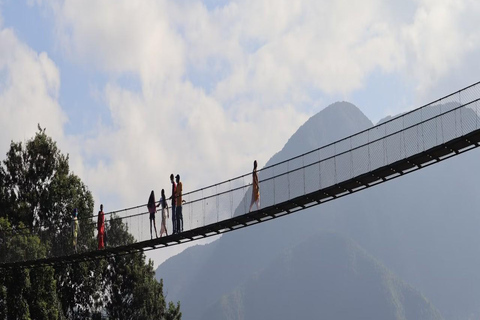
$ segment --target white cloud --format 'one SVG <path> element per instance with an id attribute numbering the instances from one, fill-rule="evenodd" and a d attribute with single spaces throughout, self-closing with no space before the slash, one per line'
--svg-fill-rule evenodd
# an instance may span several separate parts
<path id="1" fill-rule="evenodd" d="M 423 96 L 442 79 L 461 67 L 466 56 L 473 50 L 478 51 L 479 47 L 478 42 L 480 31 L 477 26 L 468 23 L 469 19 L 474 21 L 480 12 L 480 3 L 473 1 L 452 1 L 448 0 L 438 1 L 426 1 L 421 1 L 416 11 L 413 23 L 402 28 L 402 37 L 409 62 L 409 71 L 416 80 L 418 93 Z"/>
<path id="2" fill-rule="evenodd" d="M 264 132 L 259 119 L 265 119 L 266 115 L 282 113 L 287 102 L 282 101 L 274 111 L 262 110 L 255 101 L 244 101 L 230 111 L 217 99 L 183 78 L 190 62 L 210 58 L 213 45 L 220 51 L 228 34 L 223 34 L 213 20 L 211 14 L 218 16 L 219 12 L 210 13 L 199 3 L 186 7 L 165 1 L 146 1 L 139 4 L 123 1 L 113 3 L 108 1 L 92 2 L 63 1 L 54 3 L 62 46 L 71 58 L 78 62 L 87 64 L 115 76 L 122 73 L 132 73 L 140 77 L 142 92 L 132 92 L 125 88 L 118 87 L 114 82 L 106 85 L 104 93 L 112 116 L 114 128 L 99 128 L 99 135 L 87 143 L 84 151 L 87 157 L 98 157 L 98 150 L 103 150 L 105 160 L 99 163 L 103 168 L 92 168 L 91 175 L 93 181 L 99 180 L 98 190 L 118 190 L 123 201 L 138 199 L 139 190 L 149 189 L 162 175 L 168 178 L 169 173 L 181 171 L 190 179 L 190 188 L 228 178 L 230 173 L 249 168 L 250 159 L 243 165 L 245 154 L 253 155 L 256 151 L 265 150 L 270 155 L 279 149 L 290 135 L 309 115 L 301 112 L 288 112 L 288 123 L 270 132 Z M 204 30 L 191 29 L 170 19 L 170 13 L 179 20 L 181 15 L 191 17 L 199 16 L 191 27 L 204 26 Z M 193 48 L 205 48 L 197 59 L 188 39 L 202 39 L 211 33 L 210 41 Z M 226 54 L 226 59 L 234 59 L 243 53 L 240 44 L 231 44 L 233 53 Z M 130 168 L 125 176 L 115 172 L 123 166 Z M 242 112 L 250 116 L 239 121 L 238 114 Z M 223 172 L 219 170 L 207 171 L 208 166 L 215 168 L 225 167 Z M 281 81 L 281 77 L 269 77 L 274 80 Z"/>
<path id="3" fill-rule="evenodd" d="M 201 5 L 190 6 L 190 2 L 179 9 L 183 14 L 173 15 L 172 20 L 181 30 L 189 53 L 187 62 L 191 63 L 194 68 L 202 68 L 207 64 L 209 58 L 220 62 L 224 67 L 225 76 L 216 84 L 215 97 L 225 105 L 241 96 L 255 94 L 254 99 L 265 99 L 268 103 L 281 102 L 292 98 L 289 93 L 301 90 L 305 91 L 313 89 L 332 94 L 347 94 L 361 87 L 367 75 L 375 68 L 382 68 L 391 72 L 402 62 L 400 53 L 395 48 L 396 40 L 389 22 L 388 11 L 380 1 L 365 1 L 358 5 L 347 1 L 305 1 L 301 2 L 281 1 L 242 1 L 230 3 L 223 7 L 209 12 Z M 308 102 L 300 100 L 291 102 L 298 104 Z M 378 49 L 381 55 L 375 55 Z M 298 97 L 306 97 L 300 93 Z"/>
<path id="4" fill-rule="evenodd" d="M 479 9 L 475 2 L 425 1 L 398 4 L 372 0 L 355 3 L 348 1 L 246 1 L 231 2 L 209 11 L 200 1 L 143 1 L 138 3 L 129 1 L 93 1 L 51 0 L 61 48 L 72 60 L 110 76 L 112 80 L 105 85 L 104 93 L 113 121 L 113 128 L 99 128 L 99 134 L 85 145 L 85 156 L 95 158 L 99 150 L 109 150 L 98 164 L 112 169 L 124 162 L 130 169 L 134 163 L 150 170 L 157 166 L 168 168 L 167 172 L 188 167 L 198 179 L 201 175 L 196 167 L 200 162 L 215 165 L 227 164 L 226 174 L 241 169 L 245 157 L 260 153 L 271 154 L 279 149 L 289 136 L 318 106 L 312 107 L 316 100 L 309 93 L 314 91 L 347 96 L 364 85 L 365 80 L 372 71 L 379 69 L 386 73 L 396 72 L 415 80 L 419 91 L 425 91 L 457 65 L 468 50 L 477 50 L 474 24 L 465 27 L 460 15 Z M 121 74 L 139 77 L 141 91 L 131 91 L 118 85 L 114 80 Z M 191 70 L 211 78 L 211 90 L 206 89 L 192 78 Z M 264 123 L 274 115 L 283 122 L 267 131 Z M 148 145 L 155 147 L 144 157 Z M 215 172 L 213 179 L 223 175 Z M 142 173 L 131 170 L 130 175 Z M 415 9 L 403 10 L 405 6 Z"/>
<path id="5" fill-rule="evenodd" d="M 45 52 L 39 54 L 35 52 L 26 45 L 19 41 L 12 29 L 0 29 L 0 127 L 2 132 L 0 142 L 0 153 L 4 155 L 7 151 L 11 141 L 23 141 L 32 137 L 37 130 L 37 124 L 40 123 L 43 128 L 47 128 L 47 133 L 59 141 L 63 141 L 63 131 L 62 127 L 67 119 L 57 101 L 60 82 L 59 70 Z"/>
<path id="6" fill-rule="evenodd" d="M 70 57 L 84 64 L 97 70 L 119 74 L 127 72 L 131 72 L 140 76 L 146 92 L 152 81 L 176 81 L 183 74 L 184 64 L 183 60 L 184 50 L 181 40 L 170 26 L 168 16 L 169 9 L 167 1 L 155 1 L 151 0 L 136 2 L 125 0 L 119 1 L 91 0 L 89 1 L 53 1 L 57 21 L 61 47 Z"/>

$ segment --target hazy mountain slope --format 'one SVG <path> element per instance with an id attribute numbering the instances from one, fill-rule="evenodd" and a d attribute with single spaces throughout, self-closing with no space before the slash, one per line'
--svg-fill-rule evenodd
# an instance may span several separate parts
<path id="1" fill-rule="evenodd" d="M 480 203 L 478 177 L 480 177 L 479 151 L 475 150 L 444 162 L 358 193 L 282 218 L 227 234 L 217 241 L 213 250 L 208 249 L 210 245 L 190 248 L 183 253 L 168 260 L 157 269 L 157 276 L 163 278 L 166 290 L 170 293 L 169 298 L 181 301 L 183 314 L 189 319 L 197 319 L 223 295 L 231 292 L 252 275 L 268 266 L 274 258 L 287 247 L 294 246 L 322 230 L 333 230 L 344 234 L 353 239 L 403 279 L 424 293 L 441 312 L 446 319 L 466 319 L 480 315 L 480 274 L 477 269 L 480 264 L 480 217 L 478 210 Z M 341 103 L 327 108 L 305 123 L 274 158 L 278 159 L 287 158 L 284 154 L 304 152 L 364 129 L 362 125 L 372 125 L 358 117 L 359 110 L 348 104 Z M 320 123 L 330 123 L 331 130 L 325 133 L 321 132 Z M 360 119 L 358 127 L 350 119 Z M 201 256 L 204 262 L 200 265 L 197 261 Z M 316 137 L 309 140 L 309 134 Z"/>
<path id="2" fill-rule="evenodd" d="M 169 298 L 179 296 L 183 291 L 188 291 L 192 283 L 199 277 L 201 277 L 202 272 L 208 265 L 210 261 L 215 260 L 213 256 L 216 252 L 219 242 L 215 241 L 206 245 L 201 245 L 185 249 L 180 255 L 175 256 L 175 263 L 166 263 L 162 264 L 162 268 L 156 271 L 156 276 L 158 279 L 162 278 L 166 279 L 168 283 L 175 283 L 175 286 L 166 286 L 165 291 Z M 189 272 L 183 272 L 186 266 L 188 266 Z M 171 279 L 170 275 L 176 275 L 175 279 Z"/>
<path id="3" fill-rule="evenodd" d="M 157 277 L 164 279 L 165 288 L 169 291 L 169 299 L 182 301 L 182 313 L 190 319 L 196 319 L 201 315 L 205 308 L 216 301 L 220 295 L 230 291 L 245 279 L 252 273 L 262 268 L 286 246 L 294 244 L 304 239 L 306 233 L 295 231 L 295 237 L 284 237 L 284 225 L 289 222 L 281 219 L 269 222 L 269 226 L 261 225 L 250 227 L 239 233 L 234 232 L 216 242 L 216 249 L 211 259 L 205 267 L 199 270 L 197 266 L 196 257 L 210 255 L 209 245 L 191 247 L 183 253 L 164 262 L 157 270 Z M 363 115 L 359 109 L 347 102 L 337 102 L 313 116 L 291 137 L 282 150 L 273 157 L 268 163 L 280 161 L 294 154 L 302 153 L 337 140 L 372 126 L 371 122 Z M 342 124 L 340 129 L 331 126 L 334 118 L 337 124 Z M 188 280 L 189 286 L 183 286 Z"/>
<path id="4" fill-rule="evenodd" d="M 402 281 L 355 243 L 335 234 L 328 233 L 313 237 L 298 245 L 285 251 L 266 268 L 259 273 L 253 276 L 231 293 L 222 297 L 205 315 L 203 319 L 229 319 L 233 320 L 254 319 L 370 319 L 424 319 L 442 319 L 440 314 L 422 295 Z"/>
<path id="5" fill-rule="evenodd" d="M 421 290 L 440 310 L 446 319 L 467 319 L 471 315 L 480 316 L 480 275 L 478 271 L 480 264 L 480 242 L 479 189 L 477 179 L 480 175 L 478 164 L 479 150 L 475 150 L 391 182 L 381 187 L 366 191 L 363 195 L 359 194 L 346 201 L 343 206 L 350 207 L 357 206 L 357 198 L 361 197 L 365 205 L 364 209 L 356 210 L 354 214 L 341 213 L 336 216 L 338 225 L 343 225 L 343 232 L 352 237 L 372 254 L 380 259 L 399 276 Z"/>
<path id="6" fill-rule="evenodd" d="M 312 150 L 356 133 L 372 126 L 372 122 L 355 106 L 348 102 L 336 102 L 313 116 L 302 125 L 290 138 L 281 151 L 277 153 L 268 161 L 266 165 L 274 164 Z"/>

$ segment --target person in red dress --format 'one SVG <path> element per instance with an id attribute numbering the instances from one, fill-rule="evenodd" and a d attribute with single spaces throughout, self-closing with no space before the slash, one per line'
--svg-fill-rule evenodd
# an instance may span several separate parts
<path id="1" fill-rule="evenodd" d="M 100 210 L 98 214 L 97 228 L 98 234 L 98 248 L 99 250 L 104 249 L 104 245 L 105 225 L 103 208 L 103 204 L 100 205 Z"/>

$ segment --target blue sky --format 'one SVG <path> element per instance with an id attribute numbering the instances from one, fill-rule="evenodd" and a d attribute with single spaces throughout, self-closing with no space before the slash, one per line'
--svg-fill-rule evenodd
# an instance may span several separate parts
<path id="1" fill-rule="evenodd" d="M 32 137 L 39 121 L 59 144 L 63 152 L 70 154 L 72 170 L 89 186 L 97 203 L 102 202 L 111 210 L 142 203 L 152 188 L 168 187 L 169 172 L 181 172 L 189 190 L 250 171 L 252 158 L 264 164 L 308 118 L 337 100 L 346 100 L 358 106 L 373 122 L 427 103 L 479 80 L 480 32 L 475 22 L 480 14 L 480 4 L 473 0 L 453 1 L 446 0 L 394 1 L 366 0 L 358 3 L 345 0 L 299 1 L 275 0 L 213 1 L 193 1 L 147 0 L 140 2 L 124 0 L 0 0 L 0 108 L 2 112 L 0 152 L 5 153 L 11 140 L 21 141 Z M 156 261 L 161 261 L 172 252 L 159 254 Z"/>
<path id="2" fill-rule="evenodd" d="M 1 8 L 5 28 L 12 28 L 19 40 L 25 43 L 36 52 L 46 52 L 51 59 L 55 62 L 60 72 L 61 83 L 59 93 L 59 102 L 70 121 L 64 128 L 66 134 L 82 134 L 89 130 L 90 126 L 100 118 L 104 121 L 109 122 L 110 116 L 108 110 L 103 102 L 92 94 L 106 82 L 106 75 L 84 66 L 73 62 L 66 58 L 58 48 L 55 38 L 55 25 L 50 8 L 29 5 L 27 1 L 21 1 L 5 0 Z"/>

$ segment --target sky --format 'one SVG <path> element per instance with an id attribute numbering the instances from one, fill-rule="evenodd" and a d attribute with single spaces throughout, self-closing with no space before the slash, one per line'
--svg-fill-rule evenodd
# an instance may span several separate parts
<path id="1" fill-rule="evenodd" d="M 307 119 L 336 101 L 350 101 L 375 123 L 386 116 L 398 114 L 430 102 L 480 80 L 480 29 L 477 22 L 480 15 L 480 2 L 476 0 L 411 0 L 394 1 L 372 0 L 247 0 L 241 1 L 141 0 L 0 0 L 0 154 L 6 154 L 11 141 L 25 141 L 34 136 L 39 123 L 57 143 L 62 152 L 70 155 L 71 170 L 82 179 L 94 196 L 96 208 L 103 202 L 106 212 L 145 203 L 151 190 L 169 189 L 169 173 L 181 173 L 185 192 L 251 171 L 252 160 L 256 158 L 261 167 Z M 186 246 L 178 246 L 148 253 L 157 265 Z"/>

